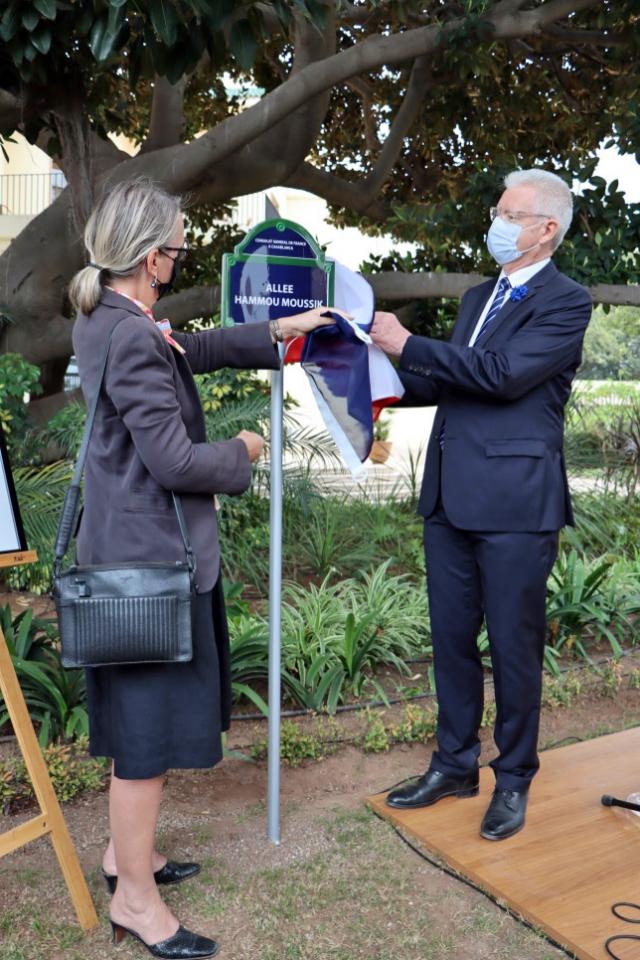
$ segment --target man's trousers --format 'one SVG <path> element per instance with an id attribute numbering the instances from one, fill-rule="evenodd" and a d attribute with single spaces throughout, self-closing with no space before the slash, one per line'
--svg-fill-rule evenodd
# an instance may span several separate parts
<path id="1" fill-rule="evenodd" d="M 546 582 L 557 554 L 558 532 L 518 533 L 464 531 L 450 525 L 440 500 L 434 513 L 425 520 L 424 539 L 438 709 L 438 748 L 432 759 L 431 768 L 460 778 L 476 771 L 480 750 L 478 734 L 483 713 L 484 695 L 483 669 L 476 642 L 484 615 L 488 630 L 497 712 L 494 736 L 500 755 L 492 763 L 498 789 L 517 790 L 527 789 L 539 766 L 537 751 L 545 630 Z"/>

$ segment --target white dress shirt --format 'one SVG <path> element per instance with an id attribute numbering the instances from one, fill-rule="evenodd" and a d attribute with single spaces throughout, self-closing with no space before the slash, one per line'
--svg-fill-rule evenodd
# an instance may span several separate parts
<path id="1" fill-rule="evenodd" d="M 550 262 L 550 258 L 545 258 L 541 260 L 515 271 L 508 276 L 510 286 L 505 297 L 503 305 L 510 299 L 512 288 L 526 283 Z M 502 269 L 495 286 L 480 316 L 469 341 L 469 346 L 473 346 L 476 340 L 495 297 L 500 280 L 506 275 Z"/>

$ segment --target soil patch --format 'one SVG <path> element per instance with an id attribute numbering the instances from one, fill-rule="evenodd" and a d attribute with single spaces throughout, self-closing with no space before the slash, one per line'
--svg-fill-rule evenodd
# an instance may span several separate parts
<path id="1" fill-rule="evenodd" d="M 434 743 L 400 745 L 380 754 L 367 754 L 350 745 L 325 760 L 282 770 L 282 844 L 275 848 L 265 837 L 266 766 L 232 756 L 212 771 L 173 773 L 168 778 L 160 825 L 160 848 L 173 858 L 198 859 L 204 864 L 201 876 L 165 894 L 183 924 L 221 939 L 223 960 L 427 960 L 554 960 L 564 954 L 473 890 L 420 859 L 402 844 L 390 828 L 363 808 L 363 798 L 425 769 Z M 49 842 L 42 839 L 0 860 L 0 932 L 3 960 L 100 960 L 108 955 L 108 897 L 99 875 L 100 856 L 108 835 L 107 796 L 104 792 L 65 805 L 65 813 L 102 920 L 99 929 L 87 936 L 79 931 Z M 640 722 L 639 691 L 623 685 L 609 697 L 594 689 L 576 699 L 569 708 L 543 709 L 540 744 L 612 732 Z M 245 747 L 265 725 L 237 722 L 230 733 L 229 746 Z M 145 956 L 143 949 L 129 940 L 119 952 L 122 957 Z M 8 830 L 29 816 L 0 817 L 0 830 Z M 483 762 L 493 755 L 490 731 L 483 731 Z M 356 720 L 348 713 L 339 728 L 346 736 Z"/>

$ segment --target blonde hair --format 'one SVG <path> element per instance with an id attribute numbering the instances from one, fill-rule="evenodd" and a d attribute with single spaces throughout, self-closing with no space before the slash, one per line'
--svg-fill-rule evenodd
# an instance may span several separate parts
<path id="1" fill-rule="evenodd" d="M 117 277 L 126 277 L 135 274 L 151 251 L 170 244 L 174 236 L 181 209 L 180 198 L 172 195 L 147 180 L 137 179 L 120 183 L 107 192 L 96 205 L 88 219 L 83 238 L 91 262 L 74 276 L 69 287 L 69 295 L 76 309 L 87 315 L 95 308 L 100 299 L 102 287 Z"/>
<path id="2" fill-rule="evenodd" d="M 532 187 L 536 193 L 536 205 L 540 213 L 546 213 L 558 221 L 558 229 L 553 239 L 553 250 L 557 249 L 564 238 L 571 224 L 573 213 L 573 197 L 570 189 L 564 180 L 552 172 L 538 168 L 515 171 L 507 175 L 504 181 L 505 188 L 525 186 Z"/>

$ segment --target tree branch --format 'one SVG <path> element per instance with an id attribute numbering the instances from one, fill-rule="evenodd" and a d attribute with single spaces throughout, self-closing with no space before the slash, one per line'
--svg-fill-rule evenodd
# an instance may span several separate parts
<path id="1" fill-rule="evenodd" d="M 157 319 L 169 319 L 173 325 L 179 328 L 185 325 L 188 321 L 201 317 L 211 317 L 217 312 L 220 301 L 220 288 L 217 284 L 213 286 L 196 286 L 164 297 L 154 305 L 153 312 Z"/>
<path id="2" fill-rule="evenodd" d="M 352 78 L 347 82 L 349 87 L 355 91 L 361 97 L 363 109 L 363 123 L 367 147 L 372 154 L 377 152 L 380 146 L 378 138 L 372 111 L 373 93 L 372 87 L 360 78 Z"/>
<path id="3" fill-rule="evenodd" d="M 372 197 L 378 193 L 392 169 L 402 148 L 403 142 L 423 101 L 426 88 L 431 74 L 430 63 L 427 57 L 420 57 L 414 62 L 404 98 L 381 150 L 371 175 L 366 178 L 364 187 Z"/>
<path id="4" fill-rule="evenodd" d="M 225 120 L 191 143 L 156 151 L 146 158 L 150 163 L 149 174 L 163 180 L 172 190 L 192 189 L 208 170 L 266 132 L 301 106 L 336 85 L 385 65 L 392 65 L 414 60 L 419 57 L 431 55 L 445 43 L 449 34 L 460 30 L 466 24 L 463 18 L 442 24 L 420 27 L 397 34 L 372 36 L 344 50 L 312 63 L 301 69 L 276 89 L 266 94 L 258 104 Z M 539 34 L 546 26 L 570 14 L 599 5 L 596 0 L 550 0 L 542 6 L 517 13 L 506 13 L 503 17 L 489 16 L 494 39 L 501 40 Z M 139 169 L 140 160 L 131 165 L 131 173 Z M 126 168 L 121 175 L 129 175 Z"/>
<path id="5" fill-rule="evenodd" d="M 365 275 L 371 285 L 378 300 L 409 301 L 425 299 L 460 299 L 468 289 L 492 278 L 477 274 L 465 274 L 433 272 L 407 273 L 389 271 Z M 177 328 L 192 319 L 202 317 L 211 317 L 219 308 L 220 290 L 218 286 L 193 287 L 164 298 L 156 305 L 154 312 L 157 317 L 168 317 Z M 611 285 L 599 284 L 589 288 L 594 303 L 640 306 L 640 285 Z"/>
<path id="6" fill-rule="evenodd" d="M 557 59 L 557 56 L 553 55 L 549 58 L 559 86 L 569 107 L 573 110 L 579 113 L 582 109 L 580 103 L 576 100 L 571 91 L 562 74 L 562 71 Z"/>
<path id="7" fill-rule="evenodd" d="M 483 275 L 430 272 L 403 273 L 399 272 L 381 272 L 377 274 L 367 275 L 367 280 L 371 283 L 377 298 L 391 300 L 412 300 L 443 297 L 456 299 L 460 297 L 470 288 L 491 278 Z M 617 285 L 597 284 L 588 288 L 594 303 L 618 305 L 640 306 L 640 285 Z"/>
<path id="8" fill-rule="evenodd" d="M 46 425 L 57 412 L 72 403 L 84 403 L 83 395 L 80 387 L 76 389 L 54 393 L 48 396 L 40 398 L 35 398 L 29 402 L 28 407 L 29 414 L 36 426 L 42 427 Z M 48 458 L 45 453 L 45 462 L 48 462 Z M 53 459 L 59 459 L 59 453 Z"/>
<path id="9" fill-rule="evenodd" d="M 186 123 L 183 107 L 187 78 L 183 77 L 175 84 L 171 84 L 166 77 L 155 75 L 149 127 L 147 138 L 141 148 L 140 153 L 149 152 L 166 147 L 173 146 L 181 142 Z"/>
<path id="10" fill-rule="evenodd" d="M 376 198 L 396 161 L 406 136 L 423 100 L 426 84 L 430 74 L 430 63 L 426 57 L 421 57 L 414 62 L 404 98 L 370 175 L 360 181 L 346 181 L 336 176 L 305 163 L 287 180 L 287 185 L 308 190 L 337 206 L 350 208 L 379 221 L 389 214 L 389 208 Z"/>
<path id="11" fill-rule="evenodd" d="M 306 190 L 324 199 L 329 203 L 338 207 L 346 207 L 365 215 L 376 221 L 382 221 L 391 214 L 391 210 L 368 190 L 362 181 L 346 181 L 332 174 L 317 168 L 308 163 L 304 163 L 285 181 L 285 185 L 299 189 Z"/>
<path id="12" fill-rule="evenodd" d="M 6 90 L 0 89 L 0 129 L 7 131 L 11 131 L 15 129 L 20 121 L 22 110 L 22 100 Z"/>
<path id="13" fill-rule="evenodd" d="M 620 47 L 627 47 L 634 38 L 634 34 L 630 31 L 625 31 L 618 33 L 609 33 L 602 31 L 576 30 L 563 28 L 552 24 L 543 30 L 543 34 L 572 45 L 593 45 L 607 47 L 615 46 Z"/>

